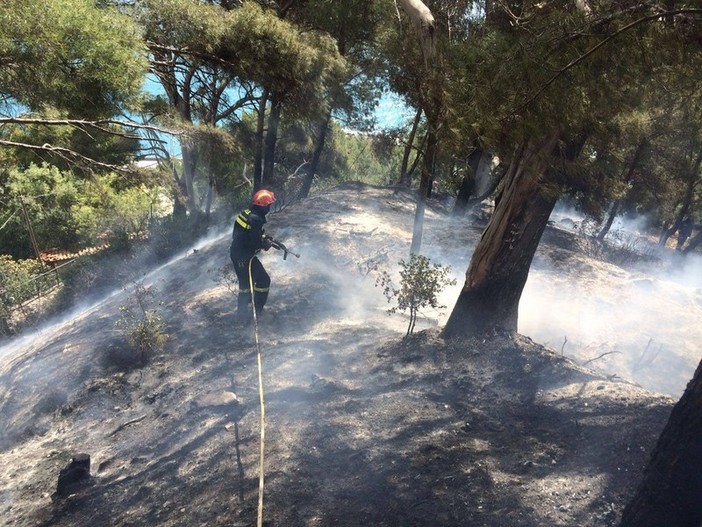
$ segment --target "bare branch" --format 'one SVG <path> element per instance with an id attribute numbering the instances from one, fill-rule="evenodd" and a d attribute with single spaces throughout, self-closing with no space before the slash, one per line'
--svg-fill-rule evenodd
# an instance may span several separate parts
<path id="1" fill-rule="evenodd" d="M 120 166 L 102 162 L 89 157 L 67 148 L 54 146 L 50 144 L 36 145 L 31 144 L 5 140 L 0 139 L 0 145 L 12 147 L 22 148 L 56 154 L 65 159 L 66 161 L 71 162 L 78 160 L 91 165 L 122 173 L 129 173 L 134 172 L 134 168 L 127 166 Z"/>
<path id="2" fill-rule="evenodd" d="M 185 132 L 183 130 L 159 127 L 158 126 L 142 124 L 131 121 L 125 121 L 110 119 L 91 121 L 92 120 L 58 119 L 32 118 L 19 117 L 8 117 L 4 118 L 0 118 L 0 125 L 7 124 L 41 125 L 56 126 L 70 126 L 90 128 L 96 129 L 114 135 L 120 135 L 126 137 L 139 138 L 136 136 L 128 136 L 105 127 L 108 125 L 114 125 L 127 128 L 132 128 L 152 131 L 170 135 L 181 135 Z"/>

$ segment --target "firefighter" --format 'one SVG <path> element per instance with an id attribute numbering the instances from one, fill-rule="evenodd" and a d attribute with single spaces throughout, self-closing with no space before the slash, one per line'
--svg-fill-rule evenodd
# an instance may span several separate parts
<path id="1" fill-rule="evenodd" d="M 268 251 L 273 245 L 274 240 L 265 233 L 266 216 L 270 209 L 271 204 L 276 201 L 275 194 L 269 190 L 261 189 L 254 194 L 251 205 L 237 216 L 233 229 L 233 237 L 230 249 L 230 256 L 233 263 L 239 284 L 239 289 L 237 305 L 237 320 L 243 325 L 250 323 L 252 316 L 252 310 L 250 306 L 252 299 L 251 283 L 253 280 L 253 299 L 257 316 L 263 309 L 267 300 L 271 279 L 256 255 L 262 249 Z"/>

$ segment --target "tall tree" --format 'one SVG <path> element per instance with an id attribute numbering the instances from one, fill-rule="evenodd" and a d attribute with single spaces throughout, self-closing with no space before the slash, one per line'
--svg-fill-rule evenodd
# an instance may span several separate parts
<path id="1" fill-rule="evenodd" d="M 259 114 L 259 141 L 263 146 L 263 126 L 266 121 L 266 106 L 272 105 L 268 120 L 268 154 L 259 153 L 253 164 L 258 168 L 271 170 L 274 148 L 275 126 L 283 104 L 309 109 L 318 99 L 319 87 L 343 67 L 331 40 L 320 34 L 303 34 L 293 25 L 280 18 L 276 12 L 249 2 L 234 7 L 217 3 L 204 4 L 190 0 L 143 0 L 140 14 L 151 56 L 151 68 L 166 92 L 169 104 L 177 119 L 193 126 L 207 125 L 213 127 L 240 119 L 244 110 L 253 110 Z M 183 140 L 182 174 L 174 171 L 182 200 L 182 210 L 198 216 L 200 208 L 196 195 L 196 180 L 202 167 L 192 136 Z M 255 174 L 256 184 L 262 184 L 259 175 Z"/>
<path id="2" fill-rule="evenodd" d="M 485 137 L 499 157 L 510 160 L 495 211 L 478 244 L 466 274 L 466 281 L 444 330 L 446 336 L 475 335 L 491 329 L 518 330 L 518 305 L 532 259 L 554 202 L 565 192 L 581 195 L 595 192 L 597 181 L 582 177 L 579 165 L 593 158 L 589 155 L 578 158 L 587 141 L 601 132 L 603 124 L 632 104 L 627 87 L 640 84 L 641 79 L 670 68 L 670 61 L 687 69 L 693 54 L 685 50 L 697 36 L 681 35 L 679 28 L 696 9 L 688 10 L 669 27 L 660 17 L 661 8 L 640 5 L 630 11 L 620 11 L 613 15 L 609 5 L 598 5 L 599 12 L 582 13 L 573 6 L 533 4 L 526 2 L 513 2 L 514 8 L 485 18 L 484 39 L 478 42 L 472 52 L 494 71 L 488 92 L 469 84 L 470 95 L 457 91 L 470 105 L 463 105 L 470 121 L 481 117 Z M 608 83 L 592 82 L 592 70 L 608 77 Z M 485 80 L 488 72 L 472 71 L 474 77 Z M 502 23 L 505 16 L 511 19 L 508 25 Z M 490 111 L 480 110 L 481 105 L 489 106 Z M 607 54 L 600 52 L 607 45 Z"/>

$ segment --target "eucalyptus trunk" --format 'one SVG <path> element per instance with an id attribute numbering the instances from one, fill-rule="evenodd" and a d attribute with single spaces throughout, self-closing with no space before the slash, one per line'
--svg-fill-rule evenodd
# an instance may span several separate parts
<path id="1" fill-rule="evenodd" d="M 466 281 L 443 331 L 444 336 L 476 336 L 492 330 L 503 330 L 516 334 L 518 327 L 518 306 L 534 255 L 560 192 L 544 184 L 544 175 L 556 144 L 557 135 L 555 134 L 538 144 L 528 144 L 517 153 L 502 181 L 494 212 L 476 247 L 466 274 Z"/>

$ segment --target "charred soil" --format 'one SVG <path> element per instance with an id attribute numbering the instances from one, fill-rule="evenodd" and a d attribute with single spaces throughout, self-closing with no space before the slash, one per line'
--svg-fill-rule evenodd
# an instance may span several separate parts
<path id="1" fill-rule="evenodd" d="M 227 264 L 228 234 L 218 235 L 144 281 L 156 294 L 169 338 L 164 349 L 141 367 L 114 324 L 129 295 L 119 293 L 7 350 L 0 363 L 0 517 L 7 526 L 247 526 L 256 524 L 259 477 L 260 411 L 255 326 L 260 338 L 266 418 L 264 520 L 270 526 L 607 526 L 615 524 L 641 477 L 643 468 L 672 408 L 673 400 L 611 375 L 591 370 L 524 336 L 496 334 L 473 340 L 447 341 L 441 338 L 436 319 L 425 318 L 423 330 L 404 338 L 405 320 L 386 316 L 384 300 L 373 285 L 373 271 L 388 267 L 408 248 L 412 208 L 404 196 L 369 187 L 346 187 L 329 194 L 308 201 L 319 219 L 313 226 L 298 204 L 271 219 L 271 232 L 304 255 L 298 260 L 264 259 L 274 280 L 270 303 L 256 325 L 238 329 L 234 323 L 235 290 L 220 277 Z M 58 472 L 79 452 L 91 455 L 91 475 L 63 497 L 55 494 Z M 455 236 L 455 227 L 430 210 L 427 226 L 437 247 Z M 462 230 L 464 246 L 478 237 L 480 226 Z"/>

